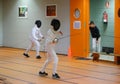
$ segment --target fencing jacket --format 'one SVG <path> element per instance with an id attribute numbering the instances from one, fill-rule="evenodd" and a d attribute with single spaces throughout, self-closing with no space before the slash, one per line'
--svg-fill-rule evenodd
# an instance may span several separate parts
<path id="1" fill-rule="evenodd" d="M 61 30 L 55 31 L 53 29 L 49 29 L 47 33 L 46 41 L 46 45 L 48 43 L 52 43 L 55 38 L 60 34 L 58 32 Z"/>
<path id="2" fill-rule="evenodd" d="M 37 25 L 35 25 L 32 30 L 32 32 L 30 38 L 34 40 L 40 40 L 43 36 L 40 31 L 40 28 L 37 27 Z"/>

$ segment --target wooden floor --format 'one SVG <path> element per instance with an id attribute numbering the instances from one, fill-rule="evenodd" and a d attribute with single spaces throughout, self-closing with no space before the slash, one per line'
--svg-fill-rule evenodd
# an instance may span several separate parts
<path id="1" fill-rule="evenodd" d="M 101 62 L 94 62 L 91 60 L 81 60 L 71 59 L 66 56 L 59 55 L 59 61 L 58 68 L 58 72 L 61 77 L 61 79 L 57 80 L 51 78 L 52 68 L 52 64 L 51 64 L 47 67 L 48 77 L 40 77 L 38 73 L 45 60 L 46 57 L 44 53 L 41 52 L 42 59 L 36 59 L 35 56 L 35 51 L 31 51 L 30 53 L 31 57 L 30 58 L 26 58 L 21 54 L 25 51 L 21 49 L 7 48 L 0 48 L 0 77 L 6 78 L 7 80 L 13 84 L 120 84 L 120 65 L 117 65 L 111 62 L 99 61 Z M 2 84 L 1 82 L 0 84 Z"/>

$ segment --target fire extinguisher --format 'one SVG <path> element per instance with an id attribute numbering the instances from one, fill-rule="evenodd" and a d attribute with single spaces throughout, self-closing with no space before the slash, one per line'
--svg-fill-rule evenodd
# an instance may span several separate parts
<path id="1" fill-rule="evenodd" d="M 103 16 L 103 21 L 104 23 L 108 23 L 108 15 L 106 11 L 104 11 Z"/>

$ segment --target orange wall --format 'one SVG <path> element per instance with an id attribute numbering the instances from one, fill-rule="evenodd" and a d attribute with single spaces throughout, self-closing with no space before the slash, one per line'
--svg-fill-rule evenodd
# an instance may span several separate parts
<path id="1" fill-rule="evenodd" d="M 118 10 L 120 7 L 120 0 L 115 0 L 115 43 L 114 47 L 115 45 L 114 50 L 115 55 L 116 54 L 120 54 L 120 17 L 118 17 Z"/>
<path id="2" fill-rule="evenodd" d="M 116 54 L 120 54 L 120 18 L 118 16 L 118 10 L 120 7 L 120 0 L 115 0 L 115 40 L 114 44 L 115 42 L 114 47 L 114 53 Z"/>
<path id="3" fill-rule="evenodd" d="M 71 13 L 70 18 L 71 23 L 70 21 L 70 28 L 71 26 L 70 31 L 71 36 L 70 39 L 71 55 L 74 56 L 87 57 L 89 52 L 89 28 L 88 26 L 89 22 L 88 24 L 89 20 L 89 0 L 70 0 L 70 15 Z M 73 22 L 75 21 L 81 21 L 81 29 L 74 29 L 73 26 Z M 80 11 L 80 16 L 77 20 L 74 16 L 74 11 L 77 7 Z"/>

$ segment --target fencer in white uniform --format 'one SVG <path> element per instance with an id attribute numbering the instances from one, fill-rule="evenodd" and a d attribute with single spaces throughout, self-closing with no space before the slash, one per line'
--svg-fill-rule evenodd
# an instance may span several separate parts
<path id="1" fill-rule="evenodd" d="M 44 64 L 39 73 L 40 76 L 46 76 L 49 74 L 45 72 L 45 70 L 48 64 L 53 61 L 53 67 L 52 78 L 60 78 L 60 77 L 57 73 L 57 67 L 58 61 L 58 57 L 56 53 L 54 48 L 56 44 L 58 41 L 56 38 L 58 35 L 62 35 L 62 32 L 59 30 L 60 26 L 60 21 L 56 19 L 53 19 L 51 22 L 51 26 L 54 28 L 49 29 L 47 33 L 46 42 L 45 46 L 47 51 L 47 58 Z"/>
<path id="2" fill-rule="evenodd" d="M 32 31 L 30 37 L 30 44 L 28 48 L 26 49 L 25 53 L 23 53 L 24 56 L 29 57 L 28 53 L 31 49 L 32 47 L 36 46 L 36 58 L 38 59 L 42 58 L 41 57 L 39 53 L 40 49 L 40 41 L 44 38 L 40 31 L 41 23 L 41 21 L 40 20 L 36 20 L 35 25 L 32 29 Z"/>

